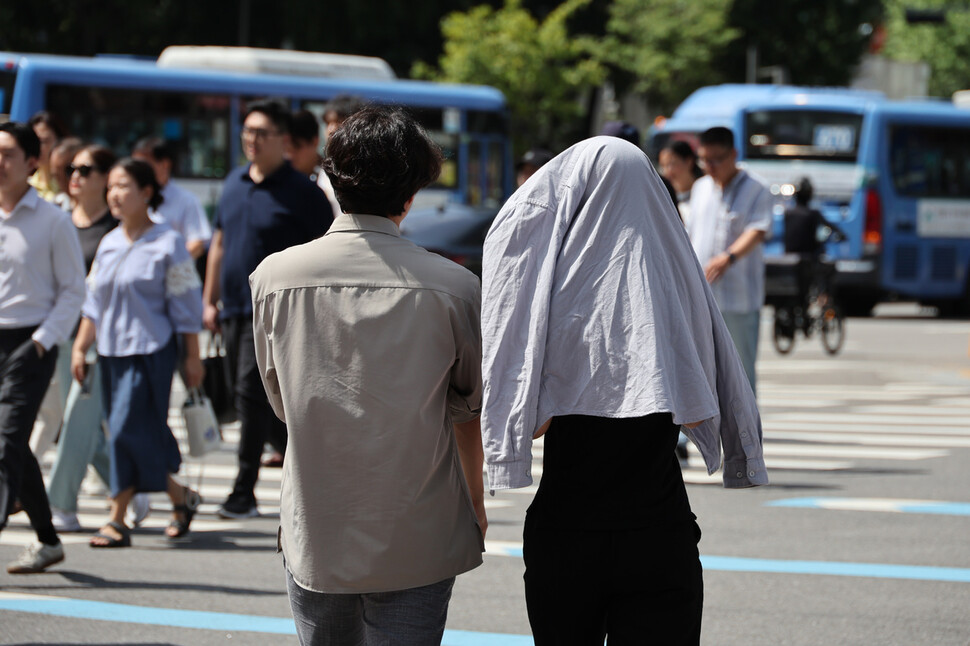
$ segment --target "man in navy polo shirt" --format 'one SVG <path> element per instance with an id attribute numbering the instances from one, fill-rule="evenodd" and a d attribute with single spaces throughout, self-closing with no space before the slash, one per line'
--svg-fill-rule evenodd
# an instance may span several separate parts
<path id="1" fill-rule="evenodd" d="M 271 409 L 261 382 L 255 356 L 249 276 L 259 263 L 270 254 L 316 239 L 326 232 L 333 220 L 332 210 L 323 192 L 305 176 L 294 169 L 283 157 L 289 142 L 289 112 L 277 102 L 261 101 L 249 105 L 245 113 L 242 131 L 243 149 L 249 164 L 230 173 L 225 182 L 214 222 L 215 231 L 210 246 L 204 291 L 204 324 L 211 332 L 223 332 L 241 430 L 238 458 L 239 469 L 233 490 L 218 512 L 223 518 L 250 518 L 258 515 L 254 490 L 257 480 L 264 443 L 269 439 L 280 446 L 285 446 L 286 428 Z"/>

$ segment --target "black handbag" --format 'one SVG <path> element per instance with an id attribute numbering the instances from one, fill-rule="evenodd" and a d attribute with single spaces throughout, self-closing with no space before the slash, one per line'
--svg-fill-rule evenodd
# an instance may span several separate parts
<path id="1" fill-rule="evenodd" d="M 224 341 L 220 334 L 211 334 L 203 362 L 205 373 L 202 386 L 205 394 L 211 402 L 213 410 L 220 424 L 227 424 L 236 421 L 237 417 L 234 404 L 233 387 L 230 377 Z"/>

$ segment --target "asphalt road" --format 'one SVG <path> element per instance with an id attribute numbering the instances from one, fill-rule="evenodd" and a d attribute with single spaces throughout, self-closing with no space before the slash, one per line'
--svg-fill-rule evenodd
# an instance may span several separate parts
<path id="1" fill-rule="evenodd" d="M 913 306 L 880 307 L 877 318 L 849 320 L 847 345 L 838 357 L 825 356 L 817 339 L 799 340 L 792 355 L 780 358 L 763 335 L 758 367 L 770 487 L 727 491 L 703 470 L 695 451 L 685 473 L 692 505 L 704 533 L 700 547 L 705 568 L 705 610 L 702 643 L 709 645 L 970 645 L 970 428 L 970 322 L 927 319 Z M 85 544 L 90 534 L 64 535 L 68 559 L 47 574 L 15 577 L 0 572 L 0 644 L 295 644 L 279 556 L 275 552 L 279 470 L 265 470 L 258 491 L 263 518 L 224 522 L 213 515 L 235 472 L 229 447 L 206 461 L 202 481 L 205 503 L 188 542 L 171 544 L 161 535 L 166 519 L 164 496 L 153 496 L 154 513 L 127 550 L 91 550 Z M 484 567 L 458 578 L 444 644 L 478 646 L 531 644 L 522 588 L 521 531 L 532 491 L 500 492 L 489 500 L 490 527 Z M 20 514 L 0 536 L 0 562 L 11 560 L 32 536 Z M 105 498 L 87 484 L 81 499 L 83 525 L 93 531 L 104 520 Z M 185 475 L 195 483 L 201 465 L 188 462 Z M 541 446 L 537 446 L 535 472 L 541 472 Z M 650 644 L 650 625 L 644 625 L 644 644 Z"/>

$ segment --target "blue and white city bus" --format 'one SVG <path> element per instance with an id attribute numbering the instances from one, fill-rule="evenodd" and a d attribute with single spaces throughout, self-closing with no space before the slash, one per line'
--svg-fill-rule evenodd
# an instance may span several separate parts
<path id="1" fill-rule="evenodd" d="M 703 123 L 733 128 L 740 163 L 767 181 L 773 192 L 783 198 L 787 186 L 807 176 L 815 186 L 815 206 L 847 235 L 845 241 L 828 244 L 827 251 L 836 263 L 840 299 L 848 310 L 865 314 L 879 301 L 897 296 L 935 305 L 949 313 L 970 313 L 970 110 L 958 108 L 946 101 L 928 100 L 893 101 L 876 92 L 843 89 L 737 85 L 703 89 L 688 99 L 695 115 L 703 114 L 703 103 L 712 102 L 711 112 L 720 114 L 720 123 Z M 675 112 L 673 117 L 652 136 L 688 138 L 699 131 Z M 772 239 L 765 245 L 768 256 L 781 253 L 782 212 L 778 208 Z M 717 102 L 718 92 L 732 96 L 730 115 Z"/>
<path id="2" fill-rule="evenodd" d="M 239 138 L 241 113 L 249 100 L 266 97 L 284 100 L 292 109 L 307 109 L 320 115 L 326 102 L 338 94 L 353 94 L 367 101 L 407 106 L 443 149 L 446 160 L 439 181 L 419 195 L 419 203 L 457 202 L 468 206 L 499 206 L 512 192 L 512 176 L 507 104 L 501 92 L 491 87 L 398 80 L 381 59 L 237 48 L 169 48 L 158 61 L 104 55 L 91 58 L 34 54 L 0 53 L 0 113 L 21 122 L 41 110 L 53 111 L 80 139 L 103 144 L 120 154 L 128 154 L 136 140 L 147 135 L 160 135 L 176 144 L 178 158 L 176 177 L 210 208 L 216 203 L 225 173 L 244 161 Z"/>

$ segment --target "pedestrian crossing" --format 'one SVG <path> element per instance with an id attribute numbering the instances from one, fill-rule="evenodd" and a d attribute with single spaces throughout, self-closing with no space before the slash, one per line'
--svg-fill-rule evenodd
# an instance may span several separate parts
<path id="1" fill-rule="evenodd" d="M 767 377 L 759 387 L 759 403 L 762 413 L 765 459 L 770 476 L 776 480 L 785 473 L 832 472 L 871 468 L 874 461 L 902 465 L 945 457 L 955 450 L 970 448 L 970 385 L 928 383 L 916 380 L 885 383 L 824 385 L 785 382 Z M 238 530 L 248 522 L 217 519 L 216 511 L 230 490 L 237 471 L 234 450 L 239 438 L 238 423 L 223 426 L 224 446 L 202 460 L 184 459 L 181 480 L 200 491 L 204 501 L 192 528 L 199 531 Z M 105 521 L 107 506 L 105 491 L 87 481 L 79 498 L 79 518 L 84 529 L 94 530 Z M 260 512 L 264 517 L 278 517 L 281 469 L 262 468 L 256 493 Z M 709 476 L 697 450 L 691 447 L 684 475 L 686 483 L 696 485 L 721 485 L 721 472 Z M 146 532 L 162 531 L 170 517 L 170 504 L 165 494 L 151 494 L 153 513 L 143 526 Z M 11 517 L 10 525 L 0 536 L 0 544 L 27 544 L 34 538 L 23 514 Z M 170 424 L 182 447 L 188 446 L 178 407 L 184 396 L 177 386 L 173 392 Z M 535 442 L 533 474 L 537 483 L 542 473 L 543 444 L 541 439 Z M 487 509 L 515 504 L 509 497 L 486 497 Z M 64 535 L 65 542 L 87 542 L 89 534 Z M 519 495 L 533 495 L 536 486 L 507 492 Z M 41 460 L 47 474 L 54 454 L 52 450 Z"/>

